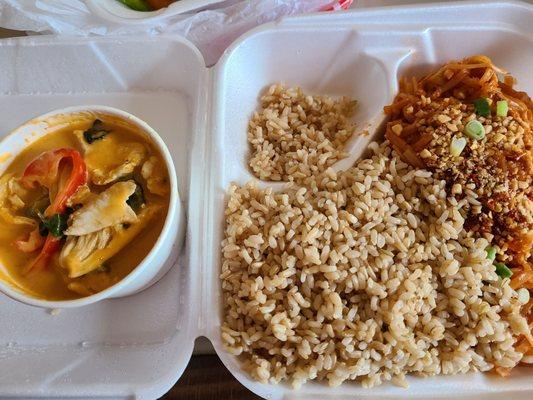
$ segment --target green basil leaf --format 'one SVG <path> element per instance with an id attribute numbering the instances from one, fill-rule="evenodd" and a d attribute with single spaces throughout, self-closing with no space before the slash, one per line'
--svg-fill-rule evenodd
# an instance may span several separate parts
<path id="1" fill-rule="evenodd" d="M 139 183 L 135 181 L 136 185 L 135 191 L 134 192 L 126 201 L 129 206 L 137 213 L 145 202 L 144 192 L 142 187 Z"/>
<path id="2" fill-rule="evenodd" d="M 68 214 L 55 214 L 51 217 L 43 222 L 45 227 L 47 228 L 49 233 L 56 237 L 62 237 L 64 232 L 67 228 Z"/>
<path id="3" fill-rule="evenodd" d="M 87 143 L 91 144 L 96 141 L 103 139 L 106 135 L 110 133 L 110 130 L 104 129 L 104 125 L 102 121 L 96 118 L 92 126 L 83 133 L 84 138 Z"/>

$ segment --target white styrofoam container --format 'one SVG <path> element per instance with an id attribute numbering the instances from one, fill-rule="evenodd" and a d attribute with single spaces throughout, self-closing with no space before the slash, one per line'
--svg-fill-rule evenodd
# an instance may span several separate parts
<path id="1" fill-rule="evenodd" d="M 439 63 L 482 52 L 518 77 L 518 87 L 533 94 L 533 25 L 533 6 L 517 2 L 464 2 L 418 6 L 406 6 L 290 18 L 255 29 L 239 39 L 213 68 L 206 69 L 198 51 L 187 41 L 167 36 L 152 38 L 73 38 L 39 37 L 0 41 L 0 132 L 6 133 L 30 117 L 67 105 L 96 103 L 118 107 L 141 117 L 156 129 L 166 141 L 176 164 L 180 193 L 188 211 L 186 246 L 176 266 L 157 284 L 135 296 L 107 301 L 54 316 L 0 297 L 0 396 L 157 398 L 176 382 L 189 361 L 195 337 L 208 336 L 223 362 L 238 380 L 258 395 L 273 399 L 330 399 L 448 398 L 473 399 L 533 399 L 532 369 L 519 366 L 507 380 L 480 373 L 423 379 L 410 376 L 408 390 L 387 384 L 370 390 L 352 382 L 333 389 L 319 383 L 311 383 L 296 391 L 285 385 L 257 384 L 239 368 L 239 360 L 224 351 L 219 337 L 222 306 L 219 273 L 225 192 L 231 182 L 244 183 L 253 178 L 247 168 L 246 122 L 256 107 L 261 90 L 276 81 L 301 86 L 308 92 L 351 96 L 361 102 L 355 120 L 372 134 L 349 143 L 354 158 L 360 154 L 382 120 L 381 108 L 393 98 L 399 74 L 421 74 Z"/>

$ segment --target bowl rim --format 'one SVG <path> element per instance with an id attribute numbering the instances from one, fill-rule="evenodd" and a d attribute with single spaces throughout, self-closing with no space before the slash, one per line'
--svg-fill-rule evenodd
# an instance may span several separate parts
<path id="1" fill-rule="evenodd" d="M 71 300 L 47 300 L 25 294 L 22 289 L 18 290 L 0 278 L 0 291 L 15 300 L 33 306 L 52 309 L 57 308 L 72 308 L 92 304 L 112 296 L 134 282 L 137 277 L 153 264 L 161 250 L 166 237 L 170 234 L 174 218 L 177 214 L 179 198 L 177 176 L 171 154 L 163 140 L 155 130 L 145 121 L 126 111 L 113 107 L 102 105 L 82 105 L 80 106 L 71 106 L 54 110 L 30 119 L 10 132 L 0 140 L 0 150 L 8 139 L 22 132 L 24 127 L 44 122 L 49 119 L 62 114 L 79 114 L 90 113 L 115 116 L 132 123 L 143 133 L 148 135 L 152 142 L 161 154 L 168 172 L 170 183 L 170 196 L 168 209 L 163 227 L 154 245 L 138 265 L 134 268 L 124 277 L 113 285 L 95 294 Z M 29 142 L 19 151 L 13 155 L 11 162 L 17 157 L 20 152 L 33 142 Z M 167 260 L 160 260 L 158 270 L 164 265 Z M 51 132 L 41 135 L 38 140 Z"/>

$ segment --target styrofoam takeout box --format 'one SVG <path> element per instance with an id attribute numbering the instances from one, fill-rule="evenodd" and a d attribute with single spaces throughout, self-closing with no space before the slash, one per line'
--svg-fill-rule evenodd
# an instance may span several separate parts
<path id="1" fill-rule="evenodd" d="M 67 105 L 97 103 L 121 108 L 142 118 L 161 134 L 172 154 L 178 175 L 180 192 L 189 212 L 186 245 L 176 266 L 157 284 L 135 296 L 102 302 L 73 311 L 68 310 L 52 316 L 4 297 L 0 298 L 0 396 L 156 398 L 170 388 L 185 369 L 196 337 L 208 336 L 222 360 L 239 381 L 255 393 L 270 399 L 330 399 L 449 398 L 474 399 L 533 399 L 532 369 L 519 366 L 507 380 L 479 373 L 425 379 L 410 377 L 408 390 L 388 384 L 372 389 L 364 389 L 357 383 L 348 383 L 333 389 L 319 383 L 311 383 L 296 391 L 285 385 L 258 384 L 240 369 L 238 359 L 223 351 L 220 339 L 222 300 L 219 276 L 225 192 L 232 180 L 242 184 L 253 178 L 246 166 L 247 151 L 246 132 L 248 117 L 257 106 L 260 91 L 275 81 L 300 86 L 307 92 L 351 96 L 361 102 L 356 118 L 361 129 L 368 129 L 371 135 L 353 140 L 349 146 L 356 157 L 374 134 L 382 118 L 381 108 L 393 98 L 399 74 L 421 74 L 439 63 L 477 53 L 487 54 L 517 77 L 520 89 L 533 92 L 533 25 L 533 6 L 515 2 L 465 2 L 424 6 L 406 6 L 290 18 L 254 30 L 237 41 L 215 67 L 207 69 L 198 51 L 188 42 L 175 37 L 137 38 L 72 38 L 38 37 L 0 41 L 0 132 L 6 133 L 32 116 Z"/>

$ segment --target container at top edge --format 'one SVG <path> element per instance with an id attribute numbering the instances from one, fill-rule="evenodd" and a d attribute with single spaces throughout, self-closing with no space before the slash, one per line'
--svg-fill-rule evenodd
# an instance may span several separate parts
<path id="1" fill-rule="evenodd" d="M 162 156 L 169 176 L 170 190 L 169 205 L 164 225 L 153 247 L 138 265 L 117 283 L 95 294 L 71 300 L 48 301 L 32 296 L 4 280 L 0 279 L 0 291 L 14 299 L 30 305 L 47 308 L 68 308 L 84 306 L 108 298 L 124 297 L 140 291 L 150 286 L 163 276 L 173 264 L 175 258 L 179 252 L 179 244 L 182 238 L 177 238 L 178 228 L 182 222 L 181 207 L 177 186 L 177 179 L 175 170 L 169 150 L 155 130 L 142 120 L 127 112 L 111 107 L 95 105 L 93 106 L 75 106 L 53 111 L 32 119 L 13 131 L 0 142 L 0 154 L 10 154 L 10 160 L 14 160 L 20 153 L 32 143 L 64 126 L 66 124 L 53 122 L 57 117 L 68 116 L 92 117 L 97 116 L 114 116 L 137 129 L 141 134 L 146 135 Z M 11 163 L 5 162 L 0 165 L 0 177 Z M 177 240 L 178 246 L 172 246 Z M 1 262 L 0 269 L 5 269 Z"/>
<path id="2" fill-rule="evenodd" d="M 85 0 L 88 7 L 99 16 L 111 22 L 122 24 L 141 24 L 145 22 L 153 22 L 164 18 L 187 13 L 216 4 L 221 3 L 226 0 L 179 0 L 164 8 L 153 11 L 138 11 L 131 9 L 117 0 Z"/>

